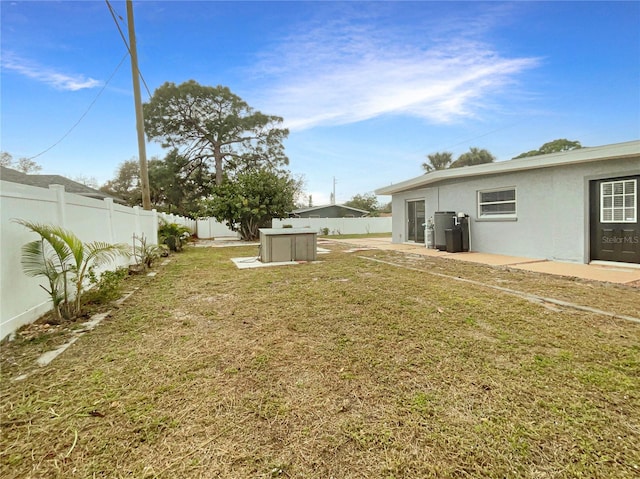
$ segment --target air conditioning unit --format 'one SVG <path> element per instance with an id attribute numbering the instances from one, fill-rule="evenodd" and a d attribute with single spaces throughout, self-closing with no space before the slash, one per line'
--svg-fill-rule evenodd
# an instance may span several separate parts
<path id="1" fill-rule="evenodd" d="M 435 248 L 441 251 L 446 250 L 446 230 L 454 228 L 455 218 L 458 214 L 454 211 L 439 211 L 434 213 L 435 246 Z"/>

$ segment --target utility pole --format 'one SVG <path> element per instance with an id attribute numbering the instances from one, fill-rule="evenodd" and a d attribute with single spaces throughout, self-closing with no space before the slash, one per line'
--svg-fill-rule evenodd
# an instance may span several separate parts
<path id="1" fill-rule="evenodd" d="M 144 210 L 151 210 L 150 190 L 147 163 L 144 130 L 144 121 L 140 90 L 140 83 L 139 79 L 140 75 L 138 67 L 137 49 L 135 35 L 132 0 L 126 0 L 129 45 L 133 83 L 135 109 L 136 115 L 136 124 L 139 154 L 140 171 L 143 207 Z"/>
<path id="2" fill-rule="evenodd" d="M 333 178 L 333 190 L 331 196 L 331 204 L 334 205 L 335 205 L 336 199 L 336 181 L 337 183 L 335 176 Z"/>

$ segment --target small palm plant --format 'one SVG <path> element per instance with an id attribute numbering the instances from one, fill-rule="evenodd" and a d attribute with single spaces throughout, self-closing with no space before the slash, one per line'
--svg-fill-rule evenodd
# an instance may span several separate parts
<path id="1" fill-rule="evenodd" d="M 151 268 L 154 261 L 162 256 L 168 256 L 168 250 L 167 246 L 149 245 L 144 234 L 138 236 L 134 234 L 133 237 L 133 247 L 132 254 L 136 263 L 136 272 L 142 272 L 148 268 Z M 132 271 L 131 267 L 130 265 L 130 271 Z"/>
<path id="2" fill-rule="evenodd" d="M 44 276 L 48 282 L 48 288 L 40 285 L 51 297 L 54 312 L 57 318 L 61 319 L 68 314 L 63 309 L 67 286 L 66 249 L 61 241 L 49 231 L 43 229 L 37 232 L 41 235 L 39 240 L 35 240 L 22 246 L 22 264 L 24 273 L 31 277 Z"/>
<path id="3" fill-rule="evenodd" d="M 171 251 L 181 251 L 182 249 L 183 241 L 191 236 L 191 233 L 188 227 L 176 224 L 177 223 L 169 223 L 163 219 L 161 219 L 158 231 L 158 239 L 159 244 L 166 244 Z"/>
<path id="4" fill-rule="evenodd" d="M 23 220 L 15 220 L 41 237 L 22 246 L 22 262 L 24 273 L 32 277 L 43 276 L 47 279 L 49 288 L 42 286 L 51 297 L 55 313 L 58 319 L 69 319 L 80 315 L 82 306 L 82 296 L 85 289 L 85 282 L 95 268 L 105 265 L 113 261 L 119 256 L 129 256 L 129 247 L 125 244 L 112 244 L 96 241 L 84 244 L 74 233 L 58 226 L 36 223 Z"/>

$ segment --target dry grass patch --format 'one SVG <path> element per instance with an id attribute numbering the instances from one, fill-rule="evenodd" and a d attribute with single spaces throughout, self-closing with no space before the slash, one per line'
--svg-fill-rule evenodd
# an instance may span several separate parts
<path id="1" fill-rule="evenodd" d="M 634 477 L 640 468 L 640 329 L 638 325 L 573 311 L 556 312 L 494 291 L 368 261 L 336 249 L 317 264 L 238 271 L 228 258 L 254 254 L 254 248 L 200 248 L 184 251 L 99 328 L 82 338 L 61 357 L 23 382 L 14 383 L 3 374 L 2 409 L 2 477 L 296 477 L 300 478 L 429 477 Z M 608 288 L 593 287 L 592 294 L 608 298 Z M 500 271 L 509 282 L 511 272 Z"/>
<path id="2" fill-rule="evenodd" d="M 640 290 L 637 286 L 609 284 L 588 280 L 564 277 L 528 271 L 502 266 L 489 266 L 445 258 L 427 257 L 420 255 L 377 250 L 361 254 L 401 265 L 447 275 L 480 281 L 487 284 L 574 303 L 623 315 L 640 317 Z"/>

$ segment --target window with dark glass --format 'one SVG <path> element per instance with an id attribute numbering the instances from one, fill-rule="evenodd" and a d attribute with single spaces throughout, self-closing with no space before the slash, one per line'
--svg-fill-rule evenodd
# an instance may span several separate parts
<path id="1" fill-rule="evenodd" d="M 516 218 L 516 188 L 506 188 L 504 189 L 499 189 L 483 191 L 478 191 L 478 218 Z"/>

